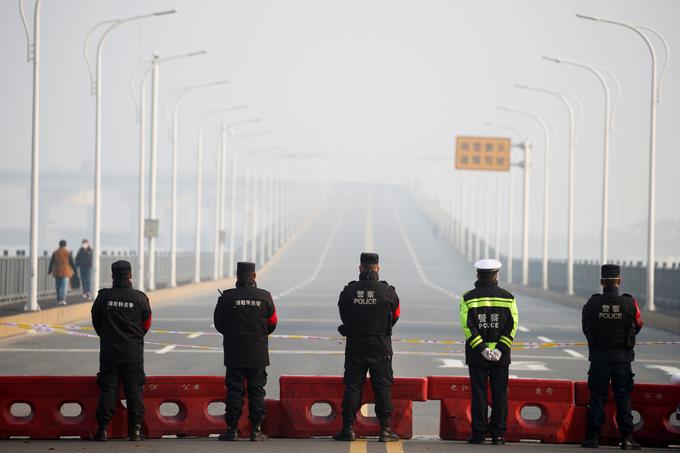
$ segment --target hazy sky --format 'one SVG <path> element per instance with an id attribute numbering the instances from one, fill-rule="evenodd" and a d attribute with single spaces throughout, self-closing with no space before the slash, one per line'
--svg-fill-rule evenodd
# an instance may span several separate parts
<path id="1" fill-rule="evenodd" d="M 650 56 L 642 40 L 631 31 L 611 25 L 576 19 L 575 11 L 656 27 L 668 39 L 673 54 L 666 74 L 658 110 L 657 201 L 659 223 L 676 226 L 675 235 L 659 256 L 680 256 L 678 184 L 680 121 L 680 2 L 673 0 L 550 1 L 280 0 L 201 1 L 195 0 L 42 0 L 42 91 L 41 172 L 69 185 L 72 207 L 41 206 L 42 219 L 54 233 L 73 227 L 73 218 L 90 223 L 87 201 L 92 188 L 94 101 L 83 56 L 83 39 L 89 28 L 103 20 L 178 7 L 179 14 L 124 25 L 114 31 L 105 45 L 103 63 L 103 137 L 104 199 L 111 208 L 103 216 L 133 243 L 134 207 L 110 181 L 122 177 L 134 184 L 137 168 L 138 132 L 129 81 L 132 70 L 156 51 L 162 56 L 207 48 L 209 55 L 165 64 L 161 77 L 161 99 L 178 87 L 228 77 L 232 84 L 190 96 L 180 112 L 180 177 L 187 188 L 186 207 L 191 207 L 195 166 L 190 124 L 201 111 L 247 102 L 250 111 L 229 117 L 263 116 L 262 127 L 274 129 L 271 137 L 251 142 L 253 147 L 280 145 L 292 151 L 332 153 L 336 179 L 364 182 L 398 181 L 406 173 L 406 155 L 442 156 L 444 166 L 452 167 L 455 135 L 505 134 L 481 124 L 485 119 L 527 128 L 534 136 L 535 152 L 532 200 L 532 230 L 539 234 L 544 149 L 541 130 L 532 120 L 496 110 L 498 104 L 532 110 L 551 118 L 557 128 L 552 151 L 552 221 L 556 241 L 565 236 L 567 117 L 562 105 L 552 97 L 513 88 L 515 81 L 571 93 L 582 101 L 584 112 L 577 146 L 577 236 L 596 246 L 599 233 L 602 156 L 603 93 L 595 77 L 584 70 L 543 61 L 540 55 L 551 54 L 608 68 L 620 78 L 621 90 L 611 143 L 611 228 L 644 223 L 647 213 Z M 3 174 L 29 175 L 30 159 L 32 66 L 26 62 L 26 44 L 16 1 L 0 1 L 0 59 L 3 63 L 0 85 L 0 160 Z M 2 183 L 0 230 L 28 230 L 29 179 L 23 176 Z M 159 174 L 162 182 L 168 179 L 170 143 L 164 118 L 159 132 Z M 622 241 L 636 251 L 644 251 L 644 228 Z M 216 127 L 211 126 L 207 148 L 207 169 L 214 154 Z M 180 223 L 180 235 L 192 233 L 192 222 Z M 589 244 L 581 256 L 597 256 Z M 123 224 L 117 224 L 120 209 L 126 210 Z M 26 0 L 29 12 L 34 2 Z"/>

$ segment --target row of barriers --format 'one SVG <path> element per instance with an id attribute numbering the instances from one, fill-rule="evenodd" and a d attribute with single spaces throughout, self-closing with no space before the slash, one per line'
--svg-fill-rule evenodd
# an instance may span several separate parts
<path id="1" fill-rule="evenodd" d="M 95 416 L 98 394 L 95 377 L 85 376 L 0 376 L 0 439 L 27 437 L 32 439 L 91 438 L 97 427 Z M 509 402 L 507 439 L 511 441 L 530 440 L 552 443 L 579 443 L 585 435 L 585 421 L 589 395 L 586 383 L 564 380 L 510 379 L 508 395 Z M 165 436 L 207 436 L 225 431 L 222 401 L 226 394 L 223 376 L 149 376 L 144 387 L 145 420 L 144 430 L 148 438 L 161 438 Z M 266 400 L 268 414 L 262 430 L 271 437 L 302 438 L 331 435 L 341 429 L 343 384 L 340 376 L 281 376 L 280 381 L 280 400 Z M 432 376 L 427 378 L 395 378 L 392 392 L 394 409 L 392 423 L 394 431 L 402 438 L 411 438 L 413 434 L 413 401 L 440 400 L 440 438 L 450 440 L 465 440 L 471 435 L 470 420 L 470 387 L 468 377 Z M 680 402 L 680 386 L 649 384 L 637 384 L 632 394 L 632 407 L 640 415 L 635 427 L 635 438 L 643 445 L 658 447 L 680 444 L 680 424 L 676 420 L 676 408 Z M 602 444 L 616 444 L 619 440 L 615 417 L 615 407 L 611 394 L 606 411 L 607 416 L 601 439 Z M 109 438 L 124 438 L 128 432 L 122 392 L 116 413 L 109 426 Z M 376 418 L 358 414 L 354 428 L 359 436 L 378 436 L 379 423 Z M 242 436 L 250 433 L 246 403 L 243 416 L 238 425 Z M 374 403 L 374 396 L 368 379 L 364 389 L 364 403 Z M 330 406 L 330 413 L 316 416 L 313 406 L 323 404 Z M 523 416 L 528 407 L 540 414 L 529 417 Z M 176 408 L 171 415 L 161 409 L 166 404 Z"/>

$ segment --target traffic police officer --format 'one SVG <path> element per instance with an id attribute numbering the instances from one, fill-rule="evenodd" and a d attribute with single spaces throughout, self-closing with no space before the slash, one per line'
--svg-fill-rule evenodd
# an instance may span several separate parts
<path id="1" fill-rule="evenodd" d="M 255 263 L 238 261 L 236 287 L 223 292 L 219 298 L 214 313 L 214 326 L 223 335 L 224 363 L 226 367 L 226 375 L 225 380 L 227 391 L 225 418 L 227 423 L 227 431 L 219 436 L 220 441 L 238 441 L 238 422 L 241 416 L 245 391 L 243 386 L 247 386 L 249 417 L 252 428 L 250 441 L 267 441 L 267 437 L 260 429 L 266 415 L 265 390 L 267 379 L 266 367 L 270 365 L 268 350 L 268 335 L 275 330 L 277 323 L 277 315 L 271 294 L 267 291 L 257 288 L 256 282 Z"/>
<path id="2" fill-rule="evenodd" d="M 472 436 L 467 442 L 473 444 L 484 444 L 486 432 L 490 431 L 493 445 L 505 445 L 504 437 L 508 409 L 507 394 L 509 364 L 511 363 L 511 348 L 518 325 L 518 312 L 514 296 L 498 286 L 498 273 L 502 265 L 498 260 L 484 259 L 475 263 L 477 278 L 474 289 L 464 294 L 460 302 L 460 322 L 466 338 L 465 355 L 469 371 L 471 387 L 471 419 Z M 490 381 L 492 398 L 492 409 L 490 423 L 487 418 L 487 385 Z"/>
<path id="3" fill-rule="evenodd" d="M 143 364 L 144 336 L 151 326 L 151 311 L 148 298 L 143 292 L 133 289 L 131 282 L 131 266 L 128 261 L 123 260 L 112 263 L 112 287 L 101 289 L 91 309 L 92 321 L 95 330 L 100 339 L 100 370 L 96 377 L 100 393 L 96 414 L 98 426 L 94 439 L 98 441 L 107 441 L 107 425 L 114 413 L 120 379 L 122 379 L 128 411 L 128 436 L 131 441 L 144 440 L 141 429 L 144 414 L 143 395 L 143 388 L 145 377 Z"/>
<path id="4" fill-rule="evenodd" d="M 398 441 L 398 437 L 391 429 L 391 417 L 392 413 L 391 388 L 393 381 L 391 336 L 392 330 L 400 315 L 399 299 L 394 288 L 384 281 L 379 281 L 379 255 L 374 253 L 361 253 L 359 281 L 349 282 L 340 294 L 338 306 L 342 323 L 337 330 L 346 337 L 344 382 L 345 388 L 342 406 L 343 429 L 333 437 L 339 441 L 352 441 L 357 439 L 352 427 L 356 414 L 362 404 L 362 393 L 367 371 L 369 372 L 375 397 L 375 411 L 381 425 L 379 440 L 383 442 Z"/>
<path id="5" fill-rule="evenodd" d="M 587 435 L 581 446 L 585 448 L 598 448 L 600 429 L 604 421 L 604 408 L 607 399 L 610 380 L 617 407 L 616 418 L 622 440 L 621 449 L 640 449 L 640 445 L 632 439 L 633 425 L 630 395 L 634 385 L 631 363 L 634 359 L 635 338 L 643 325 L 637 302 L 630 294 L 619 294 L 620 278 L 620 266 L 611 264 L 606 264 L 601 267 L 601 284 L 603 288 L 603 294 L 593 294 L 582 309 L 582 330 L 588 340 L 590 368 L 588 374 L 588 386 L 591 396 L 587 418 Z"/>

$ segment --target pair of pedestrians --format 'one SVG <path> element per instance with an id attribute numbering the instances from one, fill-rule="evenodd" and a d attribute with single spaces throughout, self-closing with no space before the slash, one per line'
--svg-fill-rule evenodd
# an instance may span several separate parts
<path id="1" fill-rule="evenodd" d="M 52 253 L 49 263 L 48 270 L 48 274 L 52 275 L 55 280 L 56 296 L 58 305 L 65 306 L 69 288 L 74 283 L 78 283 L 82 284 L 82 294 L 84 299 L 91 300 L 90 279 L 92 264 L 92 251 L 86 238 L 84 239 L 74 261 L 72 253 L 67 247 L 67 241 L 63 239 L 59 241 L 59 248 Z"/>

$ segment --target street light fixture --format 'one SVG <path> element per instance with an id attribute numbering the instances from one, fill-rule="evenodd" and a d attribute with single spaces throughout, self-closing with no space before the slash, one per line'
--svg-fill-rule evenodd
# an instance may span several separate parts
<path id="1" fill-rule="evenodd" d="M 604 125 L 604 149 L 603 172 L 602 220 L 601 229 L 601 246 L 600 263 L 605 264 L 608 258 L 608 179 L 609 169 L 609 157 L 610 137 L 612 126 L 612 118 L 616 103 L 612 104 L 609 86 L 602 73 L 608 73 L 615 82 L 617 89 L 617 100 L 619 94 L 620 86 L 617 78 L 614 74 L 607 70 L 599 68 L 580 62 L 559 58 L 543 56 L 545 60 L 557 63 L 562 63 L 582 68 L 589 71 L 597 77 L 604 91 L 605 108 Z"/>
<path id="2" fill-rule="evenodd" d="M 30 240 L 29 249 L 29 279 L 28 296 L 24 311 L 40 311 L 37 299 L 38 256 L 39 172 L 40 153 L 39 149 L 40 127 L 40 19 L 40 8 L 41 0 L 36 0 L 34 5 L 33 42 L 32 46 L 29 29 L 23 6 L 23 0 L 20 0 L 19 7 L 20 13 L 26 36 L 27 46 L 27 62 L 33 62 L 33 86 L 31 162 Z"/>
<path id="3" fill-rule="evenodd" d="M 549 208 L 549 186 L 550 142 L 550 135 L 546 120 L 534 113 L 529 111 L 509 108 L 505 107 L 497 107 L 500 110 L 518 114 L 529 117 L 535 120 L 542 126 L 545 138 L 544 179 L 543 230 L 542 277 L 542 285 L 543 289 L 547 289 L 548 285 L 548 246 Z M 528 285 L 529 264 L 528 247 L 529 197 L 529 179 L 531 159 L 530 158 L 530 152 L 531 146 L 527 148 L 525 159 L 524 190 L 523 223 L 523 236 L 522 245 L 523 249 L 522 268 L 522 285 Z"/>
<path id="4" fill-rule="evenodd" d="M 515 83 L 515 86 L 519 88 L 548 94 L 555 97 L 561 101 L 567 110 L 569 117 L 569 123 L 568 188 L 568 217 L 567 262 L 567 293 L 573 296 L 573 266 L 574 262 L 573 257 L 574 227 L 574 176 L 576 141 L 576 135 L 575 114 L 572 102 L 578 107 L 580 118 L 581 107 L 580 103 L 576 98 L 569 94 L 524 84 Z"/>
<path id="5" fill-rule="evenodd" d="M 171 238 L 170 251 L 170 276 L 169 287 L 176 287 L 176 270 L 177 266 L 176 262 L 177 244 L 177 164 L 178 144 L 178 109 L 183 99 L 190 93 L 200 89 L 222 85 L 229 83 L 227 79 L 198 84 L 181 88 L 174 100 L 171 127 L 172 138 L 171 171 L 171 229 L 170 234 Z M 166 102 L 166 113 L 168 112 L 167 108 L 170 104 Z"/>
<path id="6" fill-rule="evenodd" d="M 650 150 L 649 163 L 648 233 L 647 282 L 647 309 L 655 312 L 654 290 L 655 274 L 655 206 L 656 194 L 655 190 L 656 182 L 656 124 L 657 106 L 660 101 L 660 91 L 663 78 L 670 56 L 669 46 L 667 41 L 660 32 L 652 28 L 599 17 L 576 14 L 576 18 L 607 23 L 624 27 L 634 32 L 643 39 L 650 52 L 651 60 L 651 88 L 650 129 L 649 146 Z M 642 30 L 650 32 L 659 38 L 664 47 L 666 57 L 657 81 L 657 57 L 654 47 L 649 39 Z"/>
<path id="7" fill-rule="evenodd" d="M 145 283 L 145 271 L 144 230 L 145 218 L 144 214 L 145 176 L 145 169 L 146 113 L 146 83 L 150 74 L 154 74 L 152 91 L 157 95 L 157 89 L 159 65 L 166 62 L 206 54 L 208 50 L 197 51 L 160 58 L 156 55 L 150 60 L 142 63 L 132 72 L 130 80 L 131 92 L 137 108 L 140 128 L 139 133 L 139 157 L 138 230 L 137 247 L 138 263 L 137 278 L 139 291 L 143 291 Z M 134 79 L 135 73 L 140 70 L 144 71 L 140 81 L 139 96 L 135 88 Z M 151 159 L 152 163 L 152 172 L 155 176 L 156 148 L 154 146 Z M 152 117 L 157 117 L 157 99 L 154 99 Z M 153 212 L 150 218 L 155 218 L 155 202 Z M 153 191 L 155 201 L 155 177 L 154 178 Z M 151 136 L 156 137 L 157 131 L 153 130 Z M 155 251 L 149 256 L 155 256 Z"/>
<path id="8" fill-rule="evenodd" d="M 92 293 L 97 294 L 100 283 L 100 259 L 102 246 L 101 241 L 101 101 L 102 95 L 101 70 L 103 45 L 109 34 L 116 28 L 124 23 L 159 16 L 173 14 L 178 11 L 174 9 L 142 15 L 132 16 L 120 19 L 104 21 L 96 25 L 87 33 L 84 44 L 84 55 L 90 73 L 92 85 L 92 94 L 96 96 L 95 107 L 95 175 L 94 208 L 93 265 L 92 280 Z M 93 70 L 88 53 L 88 43 L 91 35 L 98 27 L 109 25 L 101 36 L 97 45 L 95 70 Z"/>
<path id="9" fill-rule="evenodd" d="M 245 105 L 238 105 L 221 109 L 206 112 L 199 117 L 198 121 L 198 125 L 195 136 L 197 153 L 196 199 L 195 228 L 195 241 L 194 248 L 195 252 L 194 273 L 194 283 L 201 282 L 201 243 L 202 199 L 202 166 L 203 144 L 203 130 L 208 120 L 216 115 L 223 113 L 245 109 L 249 106 Z"/>
<path id="10" fill-rule="evenodd" d="M 513 274 L 513 264 L 514 260 L 513 249 L 514 221 L 514 176 L 512 170 L 513 165 L 524 167 L 524 163 L 513 164 L 510 161 L 509 178 L 509 188 L 508 193 L 509 197 L 508 204 L 508 237 L 507 278 L 507 282 L 512 284 Z M 530 140 L 527 132 L 513 127 L 495 122 L 485 121 L 484 124 L 488 126 L 507 130 L 514 133 L 520 137 L 521 143 L 515 145 L 511 143 L 511 147 L 519 147 L 524 153 L 523 157 L 526 161 L 526 151 Z M 496 259 L 499 259 L 500 241 L 500 203 L 498 198 L 500 195 L 500 190 L 497 199 L 496 243 Z"/>

